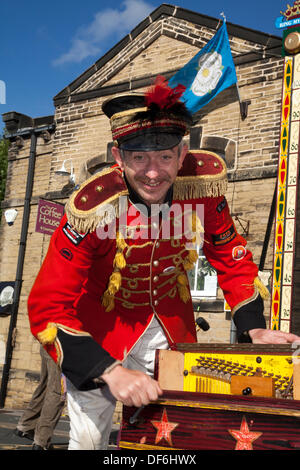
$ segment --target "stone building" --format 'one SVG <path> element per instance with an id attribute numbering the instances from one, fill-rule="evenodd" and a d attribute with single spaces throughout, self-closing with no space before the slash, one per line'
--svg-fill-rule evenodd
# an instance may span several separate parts
<path id="1" fill-rule="evenodd" d="M 15 281 L 20 291 L 13 321 L 11 315 L 0 317 L 0 371 L 4 369 L 4 354 L 8 344 L 11 350 L 9 370 L 5 370 L 7 386 L 5 394 L 5 407 L 21 409 L 28 401 L 38 379 L 40 359 L 38 342 L 30 335 L 26 309 L 27 297 L 47 250 L 50 237 L 35 230 L 39 198 L 64 204 L 72 188 L 68 178 L 55 173 L 64 163 L 67 168 L 72 164 L 77 184 L 111 160 L 111 138 L 109 122 L 100 109 L 103 101 L 117 94 L 131 90 L 143 91 L 159 73 L 169 78 L 186 63 L 214 36 L 220 20 L 170 5 L 163 4 L 79 77 L 54 97 L 55 116 L 32 118 L 14 111 L 3 115 L 10 142 L 7 185 L 3 209 L 15 209 L 19 212 L 13 225 L 8 225 L 3 217 L 0 230 L 0 282 Z M 220 94 L 194 116 L 194 126 L 188 141 L 191 147 L 208 149 L 221 155 L 227 161 L 229 180 L 227 198 L 238 230 L 247 240 L 255 261 L 267 275 L 272 273 L 273 253 L 273 234 L 266 238 L 266 234 L 277 174 L 283 65 L 281 54 L 281 38 L 228 23 L 227 27 L 239 85 L 240 101 L 235 87 L 231 87 Z M 218 288 L 213 296 L 194 298 L 196 314 L 206 319 L 211 327 L 207 332 L 199 331 L 199 342 L 231 342 L 231 315 L 225 311 L 222 294 Z M 268 323 L 270 308 L 268 300 L 265 305 L 265 315 Z"/>

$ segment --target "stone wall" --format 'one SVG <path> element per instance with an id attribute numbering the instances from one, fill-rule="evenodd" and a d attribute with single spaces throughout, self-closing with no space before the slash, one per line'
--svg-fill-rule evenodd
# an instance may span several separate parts
<path id="1" fill-rule="evenodd" d="M 32 197 L 22 280 L 22 284 L 16 328 L 14 334 L 14 347 L 6 406 L 14 408 L 22 408 L 29 399 L 32 392 L 37 383 L 40 365 L 39 344 L 30 333 L 27 312 L 27 298 L 50 241 L 48 236 L 35 232 L 38 198 L 48 192 L 49 176 L 51 170 L 52 148 L 52 140 L 45 141 L 41 135 L 37 139 L 35 172 Z M 6 225 L 3 214 L 0 229 L 0 281 L 14 281 L 16 277 L 24 204 L 30 148 L 30 136 L 24 136 L 21 142 L 14 140 L 11 144 L 9 154 L 7 181 L 5 199 L 3 205 L 4 210 L 8 208 L 15 208 L 19 213 L 12 226 Z M 11 316 L 0 317 L 0 341 L 6 345 Z M 4 357 L 2 357 L 0 363 L 0 371 L 2 372 Z"/>

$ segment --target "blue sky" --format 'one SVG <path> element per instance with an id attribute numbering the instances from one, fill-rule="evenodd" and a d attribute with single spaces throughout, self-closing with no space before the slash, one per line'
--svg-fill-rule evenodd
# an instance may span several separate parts
<path id="1" fill-rule="evenodd" d="M 0 85 L 2 85 L 0 99 L 0 113 L 15 111 L 34 117 L 54 114 L 53 97 L 80 75 L 162 3 L 155 0 L 86 0 L 82 2 L 67 0 L 53 0 L 49 3 L 36 0 L 16 0 L 12 1 L 0 0 L 0 15 L 1 19 L 0 38 Z M 228 22 L 237 24 L 273 35 L 281 36 L 281 31 L 275 28 L 275 20 L 286 8 L 288 3 L 293 4 L 293 0 L 289 2 L 280 0 L 252 0 L 248 2 L 241 0 L 216 0 L 212 2 L 191 0 L 178 1 L 167 3 L 220 19 L 220 13 L 224 12 Z M 0 134 L 3 129 L 2 117 L 0 118 Z M 3 96 L 3 81 L 5 85 L 5 100 Z"/>

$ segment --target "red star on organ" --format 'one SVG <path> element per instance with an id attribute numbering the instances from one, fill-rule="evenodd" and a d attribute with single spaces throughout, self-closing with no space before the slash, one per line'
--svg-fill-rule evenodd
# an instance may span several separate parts
<path id="1" fill-rule="evenodd" d="M 253 432 L 249 431 L 249 428 L 245 417 L 243 415 L 243 417 L 241 425 L 240 430 L 234 430 L 228 429 L 229 432 L 237 441 L 236 445 L 235 450 L 253 450 L 252 442 L 259 438 L 262 434 L 261 432 Z"/>
<path id="2" fill-rule="evenodd" d="M 174 445 L 172 443 L 171 432 L 177 427 L 179 423 L 173 423 L 168 421 L 167 413 L 166 408 L 164 408 L 162 416 L 161 421 L 150 421 L 157 430 L 157 432 L 155 440 L 155 445 L 159 442 L 163 439 L 165 439 L 170 445 Z"/>

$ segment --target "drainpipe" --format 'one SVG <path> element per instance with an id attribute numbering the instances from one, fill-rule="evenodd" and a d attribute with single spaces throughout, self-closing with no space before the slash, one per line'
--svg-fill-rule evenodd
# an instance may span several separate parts
<path id="1" fill-rule="evenodd" d="M 12 309 L 6 347 L 5 363 L 4 364 L 2 376 L 0 398 L 0 408 L 4 407 L 6 395 L 13 352 L 16 329 L 16 325 L 22 284 L 22 278 L 28 229 L 30 214 L 30 204 L 32 193 L 34 175 L 36 156 L 36 152 L 37 134 L 35 129 L 30 130 L 31 138 L 31 143 L 26 188 L 21 233 L 16 273 L 14 293 Z M 37 132 L 41 132 L 40 128 Z"/>
<path id="2" fill-rule="evenodd" d="M 236 327 L 234 323 L 233 319 L 231 319 L 231 323 L 230 336 L 230 344 L 235 344 L 236 342 Z"/>

